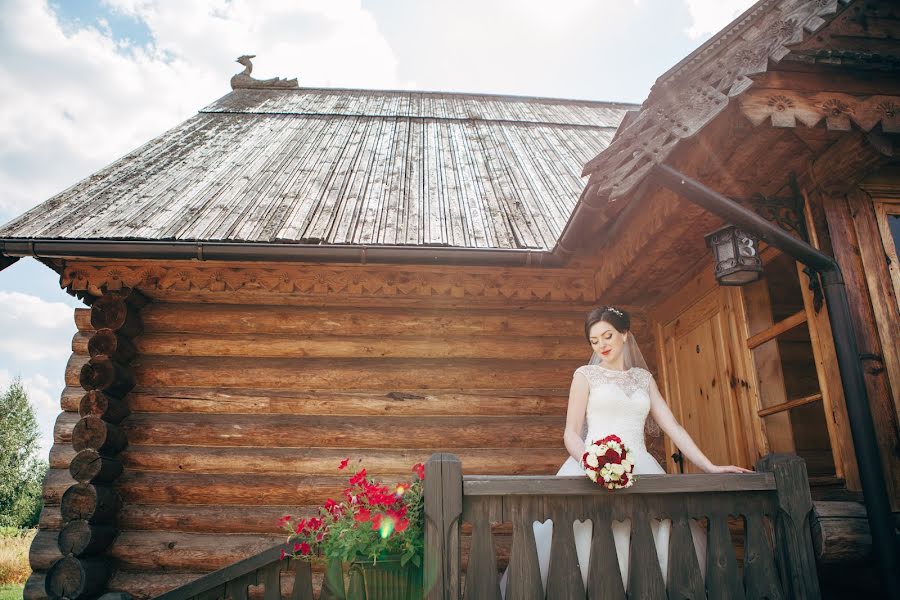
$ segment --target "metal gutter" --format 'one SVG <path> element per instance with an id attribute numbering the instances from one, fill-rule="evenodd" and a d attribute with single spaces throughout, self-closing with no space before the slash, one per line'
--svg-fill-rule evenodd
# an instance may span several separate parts
<path id="1" fill-rule="evenodd" d="M 558 267 L 566 262 L 563 257 L 544 250 L 490 249 L 442 247 L 367 245 L 322 245 L 279 243 L 168 241 L 109 240 L 76 240 L 8 238 L 0 240 L 0 255 L 12 258 L 31 256 L 37 258 L 87 258 L 226 261 L 315 262 L 423 264 Z"/>
<path id="2" fill-rule="evenodd" d="M 900 553 L 871 412 L 868 401 L 861 361 L 851 318 L 844 280 L 838 262 L 735 202 L 668 166 L 660 164 L 653 168 L 649 176 L 652 181 L 674 191 L 686 199 L 758 236 L 768 244 L 778 248 L 799 261 L 821 273 L 852 437 L 858 465 L 873 547 L 883 588 L 889 598 L 900 599 Z"/>

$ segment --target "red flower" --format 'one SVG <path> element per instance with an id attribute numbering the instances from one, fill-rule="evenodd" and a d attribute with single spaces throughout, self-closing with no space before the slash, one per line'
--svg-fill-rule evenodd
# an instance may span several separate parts
<path id="1" fill-rule="evenodd" d="M 325 532 L 326 531 L 322 530 L 316 535 L 316 540 L 317 542 L 321 542 L 324 538 L 325 536 Z"/>
<path id="2" fill-rule="evenodd" d="M 279 527 L 283 527 L 285 525 L 290 521 L 291 517 L 290 515 L 285 515 L 279 519 L 278 524 Z"/>
<path id="3" fill-rule="evenodd" d="M 324 505 L 325 510 L 332 514 L 334 514 L 335 510 L 336 510 L 337 504 L 334 500 L 329 498 L 330 499 L 327 499 Z"/>
<path id="4" fill-rule="evenodd" d="M 351 477 L 349 481 L 351 485 L 358 485 L 366 481 L 366 469 L 362 469 L 357 473 L 352 477 Z"/>
<path id="5" fill-rule="evenodd" d="M 618 483 L 623 486 L 627 485 L 629 480 L 629 477 L 627 473 L 621 476 L 619 481 Z"/>
<path id="6" fill-rule="evenodd" d="M 400 496 L 401 496 L 410 488 L 410 484 L 406 483 L 399 483 L 396 487 L 395 491 L 395 495 Z"/>
<path id="7" fill-rule="evenodd" d="M 350 458 L 349 457 L 342 460 L 339 466 L 339 470 L 342 470 L 346 468 L 350 460 Z"/>
<path id="8" fill-rule="evenodd" d="M 300 545 L 299 543 L 295 543 L 293 547 L 293 552 L 295 552 L 299 551 L 301 546 Z"/>
<path id="9" fill-rule="evenodd" d="M 372 519 L 372 529 L 375 530 L 379 530 L 381 527 L 382 521 L 384 516 L 381 514 L 376 514 Z"/>
<path id="10" fill-rule="evenodd" d="M 300 544 L 300 551 L 302 555 L 307 555 L 310 553 L 311 549 L 310 545 L 308 543 L 304 542 Z"/>
<path id="11" fill-rule="evenodd" d="M 358 512 L 354 517 L 357 522 L 366 522 L 370 520 L 371 514 L 369 510 L 365 508 L 361 508 Z"/>
<path id="12" fill-rule="evenodd" d="M 603 457 L 609 462 L 616 463 L 620 462 L 620 457 L 619 453 L 612 449 L 608 449 Z"/>
<path id="13" fill-rule="evenodd" d="M 399 533 L 404 531 L 408 528 L 409 522 L 409 520 L 404 518 L 405 519 L 400 519 L 396 526 L 395 531 Z"/>
<path id="14" fill-rule="evenodd" d="M 416 474 L 419 480 L 425 480 L 425 466 L 421 463 L 417 463 L 412 467 L 412 471 Z"/>
<path id="15" fill-rule="evenodd" d="M 300 519 L 297 523 L 295 528 L 295 532 L 296 534 L 300 534 L 302 532 L 306 525 L 306 519 Z"/>
<path id="16" fill-rule="evenodd" d="M 281 549 L 280 554 L 280 560 L 284 560 L 286 556 L 285 550 L 283 549 Z"/>
<path id="17" fill-rule="evenodd" d="M 313 531 L 316 531 L 321 528 L 324 523 L 321 518 L 312 517 L 314 518 L 310 518 L 307 524 L 308 528 Z"/>

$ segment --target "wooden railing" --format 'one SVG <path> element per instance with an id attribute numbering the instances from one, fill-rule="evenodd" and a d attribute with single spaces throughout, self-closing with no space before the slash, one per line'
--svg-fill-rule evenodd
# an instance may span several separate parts
<path id="1" fill-rule="evenodd" d="M 613 538 L 612 522 L 631 519 L 630 566 L 627 580 L 627 598 L 721 598 L 818 599 L 819 590 L 809 523 L 812 506 L 804 461 L 793 455 L 770 455 L 759 461 L 755 475 L 641 475 L 634 487 L 609 493 L 582 477 L 464 476 L 459 459 L 451 454 L 434 454 L 426 464 L 425 495 L 425 587 L 428 600 L 498 600 L 502 595 L 491 525 L 511 523 L 512 541 L 509 555 L 507 600 L 554 598 L 626 598 Z M 159 596 L 158 600 L 219 599 L 245 600 L 251 596 L 250 586 L 260 586 L 253 595 L 265 599 L 314 600 L 313 581 L 309 562 L 279 560 L 282 544 Z M 549 519 L 570 526 L 553 528 L 547 589 L 542 588 L 532 523 Z M 351 578 L 347 592 L 340 563 L 329 564 L 319 599 L 365 599 L 361 586 Z M 576 553 L 572 522 L 592 520 L 592 536 L 587 585 L 585 590 Z M 668 572 L 661 574 L 651 527 L 652 519 L 671 520 Z M 707 540 L 706 575 L 703 579 L 693 544 L 690 526 L 691 519 L 705 520 Z M 740 568 L 728 525 L 736 516 L 743 519 L 743 560 Z M 462 524 L 472 526 L 466 573 L 462 568 Z M 284 590 L 282 574 L 293 574 L 293 586 Z"/>
<path id="2" fill-rule="evenodd" d="M 642 475 L 634 487 L 609 493 L 581 477 L 462 476 L 460 461 L 452 454 L 436 454 L 426 464 L 425 494 L 426 530 L 425 580 L 428 600 L 499 599 L 501 595 L 491 525 L 510 521 L 512 529 L 506 600 L 550 598 L 626 598 L 611 529 L 612 522 L 631 519 L 632 528 L 627 589 L 629 598 L 731 598 L 812 599 L 820 597 L 809 524 L 812 505 L 804 462 L 795 456 L 771 455 L 759 461 L 755 475 Z M 554 521 L 547 589 L 543 590 L 534 538 L 533 522 Z M 593 530 L 586 590 L 578 564 L 572 522 L 591 519 Z M 661 573 L 651 528 L 652 519 L 671 520 L 668 573 Z M 691 519 L 705 520 L 707 527 L 706 578 L 702 578 L 689 527 Z M 744 518 L 743 564 L 740 570 L 727 521 L 736 515 Z M 461 524 L 471 525 L 471 543 L 464 581 L 461 566 Z"/>

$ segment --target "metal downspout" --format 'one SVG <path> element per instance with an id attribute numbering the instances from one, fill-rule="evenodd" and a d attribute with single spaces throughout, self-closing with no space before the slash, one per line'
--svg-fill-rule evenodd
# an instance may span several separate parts
<path id="1" fill-rule="evenodd" d="M 884 591 L 889 598 L 900 599 L 900 554 L 872 417 L 866 391 L 863 372 L 842 274 L 837 262 L 801 240 L 795 238 L 755 213 L 666 165 L 656 165 L 650 176 L 655 182 L 672 190 L 688 200 L 759 237 L 768 244 L 778 248 L 799 261 L 821 273 L 852 437 L 856 455 L 873 546 Z"/>

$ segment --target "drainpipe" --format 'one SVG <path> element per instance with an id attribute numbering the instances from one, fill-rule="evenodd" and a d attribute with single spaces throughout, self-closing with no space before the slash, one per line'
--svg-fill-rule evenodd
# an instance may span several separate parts
<path id="1" fill-rule="evenodd" d="M 884 591 L 889 598 L 900 599 L 900 554 L 872 417 L 867 397 L 860 357 L 852 324 L 846 290 L 840 267 L 835 260 L 769 222 L 750 210 L 666 165 L 655 166 L 650 176 L 653 181 L 674 191 L 686 199 L 755 235 L 768 244 L 775 247 L 822 274 L 823 284 L 854 447 L 856 455 L 873 546 Z"/>

